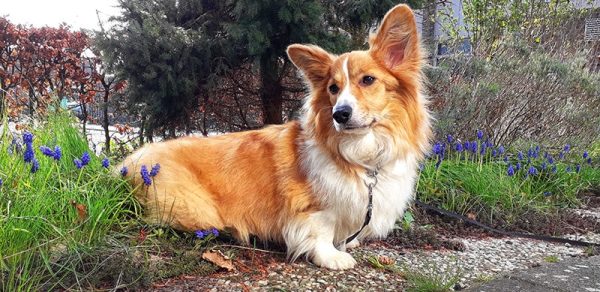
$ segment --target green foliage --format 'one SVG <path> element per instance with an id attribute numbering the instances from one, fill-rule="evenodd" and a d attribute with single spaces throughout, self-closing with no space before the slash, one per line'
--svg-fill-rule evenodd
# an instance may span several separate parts
<path id="1" fill-rule="evenodd" d="M 460 271 L 455 269 L 442 270 L 441 266 L 437 263 L 428 263 L 423 267 L 418 268 L 414 267 L 404 267 L 402 270 L 402 276 L 406 279 L 407 285 L 405 291 L 416 292 L 442 292 L 453 291 L 454 286 L 459 282 L 461 275 Z"/>
<path id="2" fill-rule="evenodd" d="M 418 197 L 422 201 L 439 205 L 441 208 L 453 211 L 464 215 L 475 214 L 477 219 L 487 223 L 504 222 L 509 225 L 513 224 L 521 214 L 530 212 L 553 213 L 561 209 L 580 206 L 579 196 L 584 190 L 597 189 L 600 185 L 600 170 L 597 165 L 597 158 L 591 158 L 592 165 L 582 157 L 583 149 L 571 150 L 567 152 L 541 148 L 535 157 L 528 157 L 527 153 L 534 150 L 535 146 L 528 146 L 529 151 L 521 149 L 524 157 L 519 160 L 518 149 L 508 149 L 506 154 L 493 156 L 492 151 L 498 153 L 496 146 L 489 148 L 482 155 L 479 141 L 477 152 L 449 150 L 455 147 L 454 143 L 448 144 L 442 162 L 437 154 L 427 161 L 423 167 L 417 187 Z M 535 174 L 528 173 L 531 167 L 535 168 Z M 513 167 L 514 174 L 509 173 L 508 167 Z M 543 155 L 547 150 L 549 154 L 548 158 Z M 520 170 L 515 167 L 520 164 Z"/>
<path id="3" fill-rule="evenodd" d="M 62 266 L 57 264 L 53 255 L 61 251 L 81 250 L 95 245 L 102 241 L 104 236 L 123 221 L 136 216 L 139 209 L 132 197 L 127 183 L 101 166 L 100 158 L 93 156 L 90 164 L 79 170 L 73 165 L 73 159 L 80 156 L 89 149 L 86 141 L 74 126 L 75 121 L 66 115 L 51 116 L 45 127 L 32 130 L 34 136 L 33 147 L 40 166 L 36 173 L 30 173 L 31 165 L 23 162 L 23 153 L 16 150 L 12 141 L 22 141 L 20 136 L 10 132 L 5 125 L 0 134 L 0 177 L 3 181 L 0 192 L 0 290 L 6 291 L 23 290 L 39 290 L 42 284 L 60 274 L 76 273 L 69 266 Z M 42 155 L 38 149 L 42 145 L 53 147 L 58 144 L 62 149 L 63 158 L 59 161 Z M 77 211 L 76 204 L 85 208 L 82 214 Z M 43 289 L 53 289 L 58 288 L 51 285 Z M 11 147 L 12 154 L 7 150 Z"/>

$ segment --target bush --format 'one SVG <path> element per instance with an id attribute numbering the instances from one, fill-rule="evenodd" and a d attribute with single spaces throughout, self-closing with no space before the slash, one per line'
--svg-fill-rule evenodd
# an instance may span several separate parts
<path id="1" fill-rule="evenodd" d="M 511 44 L 506 44 L 504 50 L 492 58 L 484 59 L 477 56 L 456 56 L 443 60 L 438 67 L 432 68 L 427 71 L 433 103 L 433 108 L 436 113 L 438 135 L 445 133 L 454 133 L 464 136 L 472 129 L 481 128 L 492 134 L 494 143 L 509 145 L 518 140 L 533 140 L 552 145 L 559 145 L 570 141 L 587 145 L 600 135 L 600 75 L 591 73 L 585 69 L 585 57 L 577 56 L 567 59 L 560 59 L 543 50 L 529 47 L 514 40 Z"/>

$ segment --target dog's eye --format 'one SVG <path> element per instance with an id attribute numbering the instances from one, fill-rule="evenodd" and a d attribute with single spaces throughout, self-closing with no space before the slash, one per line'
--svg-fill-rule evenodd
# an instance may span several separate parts
<path id="1" fill-rule="evenodd" d="M 335 84 L 333 84 L 329 86 L 329 89 L 330 93 L 335 95 L 336 94 L 339 92 L 339 87 Z"/>
<path id="2" fill-rule="evenodd" d="M 375 81 L 375 77 L 371 76 L 367 76 L 369 75 L 365 76 L 364 76 L 361 81 L 362 84 L 367 86 L 371 85 Z"/>

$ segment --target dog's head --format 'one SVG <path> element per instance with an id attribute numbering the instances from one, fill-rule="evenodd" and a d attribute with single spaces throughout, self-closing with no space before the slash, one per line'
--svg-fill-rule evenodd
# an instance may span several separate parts
<path id="1" fill-rule="evenodd" d="M 407 5 L 398 5 L 391 9 L 385 16 L 378 30 L 370 38 L 370 48 L 366 51 L 355 51 L 336 56 L 316 46 L 295 44 L 288 47 L 289 59 L 302 71 L 312 90 L 306 105 L 307 118 L 316 137 L 333 146 L 347 140 L 360 141 L 364 136 L 379 137 L 386 136 L 389 141 L 379 143 L 395 145 L 379 145 L 380 147 L 393 146 L 398 152 L 396 156 L 408 152 L 423 152 L 429 135 L 429 118 L 425 105 L 424 97 L 420 94 L 422 55 L 414 14 Z"/>

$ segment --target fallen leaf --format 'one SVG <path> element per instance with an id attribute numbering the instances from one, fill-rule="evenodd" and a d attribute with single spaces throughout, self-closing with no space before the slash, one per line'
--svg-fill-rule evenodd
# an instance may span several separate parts
<path id="1" fill-rule="evenodd" d="M 145 229 L 143 228 L 141 228 L 138 236 L 138 242 L 141 243 L 145 241 L 147 237 L 147 233 Z"/>
<path id="2" fill-rule="evenodd" d="M 471 220 L 476 220 L 476 214 L 471 212 L 467 213 L 467 218 L 469 218 Z"/>
<path id="3" fill-rule="evenodd" d="M 379 256 L 378 261 L 383 265 L 388 266 L 386 265 L 391 265 L 395 264 L 395 261 L 389 257 L 385 256 L 381 255 L 383 256 Z"/>
<path id="4" fill-rule="evenodd" d="M 78 215 L 77 222 L 79 223 L 84 222 L 87 217 L 87 209 L 85 205 L 77 203 L 75 200 L 71 200 L 70 203 L 76 210 Z"/>
<path id="5" fill-rule="evenodd" d="M 231 271 L 235 270 L 235 268 L 233 264 L 231 259 L 224 255 L 221 251 L 217 250 L 216 251 L 212 250 L 203 253 L 202 256 L 203 259 L 208 261 L 212 263 L 221 268 L 223 268 L 227 270 L 227 271 Z"/>

